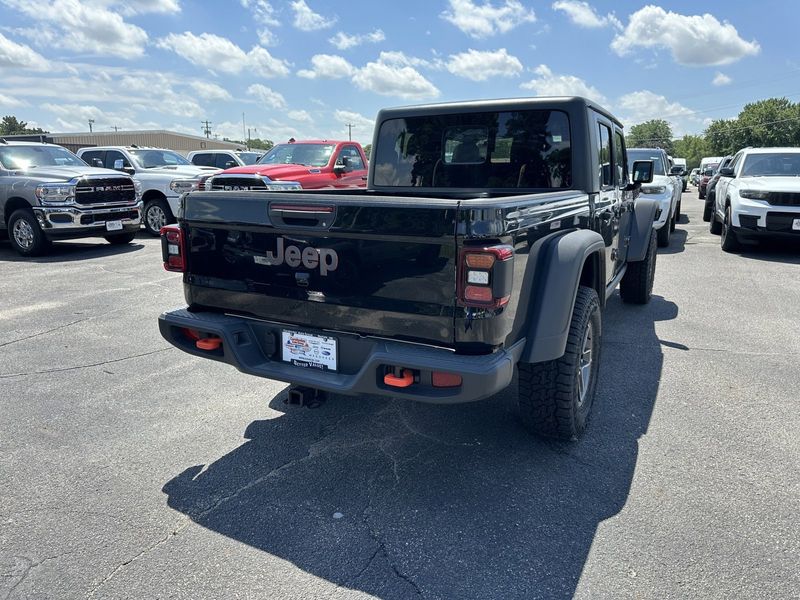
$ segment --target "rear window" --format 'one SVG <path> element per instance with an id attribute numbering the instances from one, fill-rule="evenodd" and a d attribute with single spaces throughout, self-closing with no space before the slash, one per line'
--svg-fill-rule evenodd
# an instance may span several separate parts
<path id="1" fill-rule="evenodd" d="M 572 184 L 572 162 L 569 118 L 565 112 L 546 110 L 496 112 L 425 116 L 386 120 L 381 125 L 373 161 L 375 186 L 391 187 L 488 188 L 532 188 L 536 189 L 569 188 Z"/>

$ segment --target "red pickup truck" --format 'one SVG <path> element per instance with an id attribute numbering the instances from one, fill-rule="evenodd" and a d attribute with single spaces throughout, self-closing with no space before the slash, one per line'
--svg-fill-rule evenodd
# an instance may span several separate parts
<path id="1" fill-rule="evenodd" d="M 279 188 L 286 189 L 288 185 L 304 189 L 337 188 L 366 188 L 367 168 L 367 159 L 360 143 L 349 141 L 319 140 L 298 141 L 292 140 L 286 143 L 276 145 L 255 164 L 227 169 L 213 176 L 205 185 L 206 190 L 255 190 Z M 274 186 L 271 182 L 281 182 Z"/>

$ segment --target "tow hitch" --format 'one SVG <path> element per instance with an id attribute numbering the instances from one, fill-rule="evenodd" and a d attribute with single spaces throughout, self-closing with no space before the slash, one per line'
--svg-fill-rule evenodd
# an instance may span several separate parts
<path id="1" fill-rule="evenodd" d="M 297 406 L 311 408 L 318 408 L 326 401 L 326 393 L 322 390 L 301 386 L 292 386 L 289 390 L 284 403 L 291 406 Z"/>

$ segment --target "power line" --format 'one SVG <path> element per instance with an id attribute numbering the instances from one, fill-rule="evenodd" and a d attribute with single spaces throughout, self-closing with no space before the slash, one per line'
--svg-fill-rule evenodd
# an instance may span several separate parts
<path id="1" fill-rule="evenodd" d="M 211 122 L 207 120 L 203 121 L 200 122 L 204 126 L 200 129 L 205 133 L 206 138 L 210 138 L 211 134 L 211 127 L 210 129 Z"/>

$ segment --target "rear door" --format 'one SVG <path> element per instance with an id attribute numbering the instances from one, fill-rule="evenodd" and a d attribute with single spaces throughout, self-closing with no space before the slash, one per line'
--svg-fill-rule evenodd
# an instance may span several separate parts
<path id="1" fill-rule="evenodd" d="M 616 181 L 615 169 L 613 159 L 612 125 L 610 121 L 601 115 L 595 113 L 596 165 L 599 181 L 599 192 L 595 206 L 596 213 L 599 225 L 599 231 L 605 242 L 606 248 L 606 283 L 610 282 L 616 274 L 618 267 L 618 257 L 620 253 L 620 235 L 619 223 L 622 206 L 622 201 Z"/>
<path id="2" fill-rule="evenodd" d="M 629 239 L 628 234 L 634 209 L 634 194 L 632 190 L 627 190 L 628 182 L 628 172 L 627 155 L 625 145 L 624 136 L 620 127 L 614 126 L 613 137 L 613 162 L 615 169 L 615 180 L 619 201 L 619 214 L 617 244 L 617 252 L 614 269 L 617 273 L 627 261 L 627 252 Z"/>
<path id="3" fill-rule="evenodd" d="M 339 193 L 236 193 L 208 192 L 191 194 L 186 198 L 184 217 L 188 232 L 189 299 L 192 304 L 304 327 L 384 336 L 441 345 L 453 344 L 456 260 L 455 229 L 458 201 Z"/>

